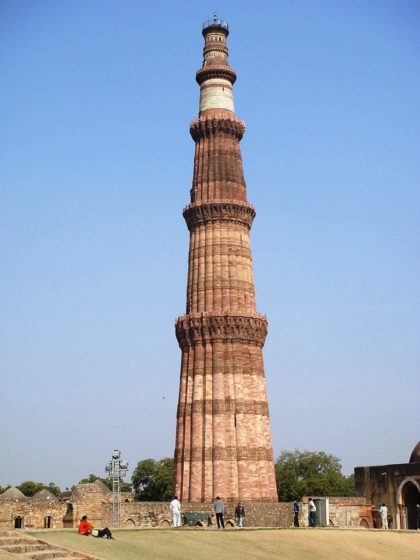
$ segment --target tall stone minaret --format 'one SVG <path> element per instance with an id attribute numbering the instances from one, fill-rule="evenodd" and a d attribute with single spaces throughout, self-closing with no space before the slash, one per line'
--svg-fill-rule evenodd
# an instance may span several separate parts
<path id="1" fill-rule="evenodd" d="M 193 502 L 211 502 L 217 495 L 226 501 L 277 501 L 273 455 L 262 351 L 267 332 L 267 319 L 256 310 L 249 232 L 255 215 L 254 207 L 248 203 L 239 142 L 243 136 L 245 125 L 235 115 L 232 89 L 237 73 L 228 65 L 228 25 L 216 16 L 203 25 L 204 57 L 202 67 L 196 72 L 196 80 L 200 86 L 199 117 L 190 124 L 190 132 L 196 146 L 190 204 L 183 211 L 190 235 L 186 314 L 176 320 L 176 334 L 182 353 L 175 455 L 174 490 L 181 500 Z"/>

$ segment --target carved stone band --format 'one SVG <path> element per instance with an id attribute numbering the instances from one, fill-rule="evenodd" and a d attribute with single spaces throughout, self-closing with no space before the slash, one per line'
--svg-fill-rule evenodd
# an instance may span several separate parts
<path id="1" fill-rule="evenodd" d="M 190 346 L 194 346 L 199 343 L 203 344 L 216 342 L 229 343 L 235 342 L 252 344 L 261 347 L 263 347 L 267 333 L 267 320 L 261 316 L 255 317 L 223 315 L 211 315 L 195 317 L 193 316 L 185 315 L 177 319 L 175 326 L 177 340 L 181 349 L 185 349 Z"/>
<path id="2" fill-rule="evenodd" d="M 214 43 L 214 42 L 210 44 L 205 46 L 203 52 L 204 56 L 211 52 L 221 52 L 225 54 L 227 57 L 228 53 L 228 48 L 226 44 L 220 43 Z"/>
<path id="3" fill-rule="evenodd" d="M 184 209 L 183 214 L 185 220 L 190 231 L 196 226 L 212 222 L 232 222 L 244 225 L 250 230 L 253 220 L 256 214 L 253 206 L 245 202 L 226 202 L 196 203 L 190 204 Z"/>
<path id="4" fill-rule="evenodd" d="M 200 68 L 196 73 L 196 82 L 200 85 L 205 81 L 212 78 L 224 78 L 230 81 L 232 85 L 235 83 L 237 76 L 235 70 L 229 66 L 219 66 L 213 65 Z"/>
<path id="5" fill-rule="evenodd" d="M 191 403 L 179 403 L 177 413 L 177 417 L 191 416 L 193 414 L 223 414 L 227 413 L 234 414 L 243 414 L 269 416 L 268 404 L 267 401 L 249 401 L 229 399 L 230 400 L 216 400 L 209 399 L 207 400 L 196 400 Z"/>
<path id="6" fill-rule="evenodd" d="M 245 130 L 245 125 L 243 121 L 235 117 L 226 116 L 226 114 L 214 114 L 201 117 L 192 121 L 190 125 L 190 133 L 195 142 L 201 138 L 208 137 L 214 134 L 224 133 L 236 137 L 239 141 L 242 138 Z"/>
<path id="7" fill-rule="evenodd" d="M 217 460 L 228 461 L 273 461 L 273 452 L 271 448 L 257 447 L 213 447 L 209 448 L 197 447 L 193 447 L 190 449 L 175 449 L 175 463 L 181 463 L 193 461 L 213 461 Z"/>

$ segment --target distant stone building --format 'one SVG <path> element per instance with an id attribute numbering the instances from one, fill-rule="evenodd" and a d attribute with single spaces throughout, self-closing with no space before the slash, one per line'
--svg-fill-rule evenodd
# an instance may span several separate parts
<path id="1" fill-rule="evenodd" d="M 374 526 L 381 527 L 381 522 L 378 510 L 383 502 L 387 505 L 391 523 L 393 528 L 406 529 L 416 529 L 415 508 L 416 503 L 420 503 L 420 442 L 415 446 L 408 463 L 375 466 L 357 467 L 354 470 L 357 495 L 366 497 L 372 504 Z"/>
<path id="2" fill-rule="evenodd" d="M 30 498 L 26 497 L 16 488 L 10 488 L 0 495 L 0 528 L 50 528 L 63 527 L 63 521 L 67 508 L 67 504 L 61 501 L 47 490 L 42 490 Z"/>
<path id="3" fill-rule="evenodd" d="M 76 528 L 83 515 L 87 515 L 94 526 L 102 526 L 112 521 L 112 493 L 104 483 L 98 480 L 93 483 L 79 484 L 73 488 L 72 492 L 65 493 L 58 498 L 45 489 L 40 491 L 32 497 L 26 497 L 16 488 L 10 488 L 0 495 L 0 528 L 18 529 L 45 528 Z M 133 493 L 121 493 L 123 505 L 133 502 L 134 498 Z"/>

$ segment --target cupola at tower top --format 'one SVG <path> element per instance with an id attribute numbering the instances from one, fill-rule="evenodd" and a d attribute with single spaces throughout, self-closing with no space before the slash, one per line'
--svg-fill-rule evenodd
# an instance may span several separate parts
<path id="1" fill-rule="evenodd" d="M 212 19 L 204 22 L 202 28 L 202 33 L 204 37 L 212 30 L 218 30 L 223 32 L 227 36 L 229 33 L 229 27 L 227 22 L 219 18 L 219 16 L 215 11 Z"/>

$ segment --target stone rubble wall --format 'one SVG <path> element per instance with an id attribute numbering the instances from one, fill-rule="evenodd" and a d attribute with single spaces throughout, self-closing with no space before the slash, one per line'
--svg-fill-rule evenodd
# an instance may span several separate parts
<path id="1" fill-rule="evenodd" d="M 51 528 L 59 528 L 63 527 L 63 518 L 67 509 L 67 504 L 62 502 L 44 503 L 37 503 L 27 500 L 5 500 L 0 502 L 0 528 L 6 528 L 10 529 L 15 527 L 15 519 L 21 516 L 24 528 L 44 528 L 45 518 L 51 516 Z"/>
<path id="2" fill-rule="evenodd" d="M 88 492 L 84 495 L 80 495 L 75 499 L 71 499 L 70 501 L 73 508 L 73 526 L 76 527 L 84 515 L 88 515 L 88 521 L 95 527 L 104 527 L 104 513 L 108 504 L 112 503 L 112 493 L 107 494 L 103 494 L 92 492 Z"/>
<path id="3" fill-rule="evenodd" d="M 172 516 L 168 503 L 148 502 L 135 502 L 130 504 L 121 504 L 121 527 L 135 527 L 139 526 L 166 527 L 171 526 Z M 243 502 L 245 510 L 245 519 L 244 526 L 253 527 L 287 527 L 291 525 L 293 520 L 292 515 L 291 504 L 287 503 L 267 503 Z M 188 512 L 204 514 L 212 519 L 212 525 L 215 526 L 216 522 L 213 503 L 184 503 L 181 504 L 182 508 L 182 515 Z M 234 526 L 235 524 L 234 511 L 237 504 L 227 503 L 225 507 L 224 519 L 227 524 Z M 110 510 L 108 519 L 112 519 L 112 510 Z M 206 526 L 208 525 L 205 521 L 201 523 Z"/>
<path id="4" fill-rule="evenodd" d="M 381 527 L 382 525 L 378 511 L 382 503 L 386 503 L 389 517 L 388 522 L 394 528 L 406 528 L 410 527 L 410 520 L 406 518 L 407 512 L 411 512 L 411 528 L 415 528 L 415 521 L 414 504 L 406 504 L 404 498 L 404 488 L 411 484 L 415 486 L 420 490 L 420 462 L 410 462 L 410 463 L 357 467 L 354 469 L 356 489 L 358 496 L 365 496 L 369 501 L 374 509 L 374 527 Z"/>
<path id="5" fill-rule="evenodd" d="M 121 527 L 167 527 L 171 525 L 172 519 L 169 503 L 163 502 L 134 502 L 121 504 Z M 289 527 L 292 523 L 291 503 L 250 503 L 244 502 L 246 517 L 244 525 L 251 527 L 271 526 L 269 527 Z M 187 503 L 182 504 L 182 515 L 186 513 L 197 513 L 204 514 L 212 519 L 212 525 L 216 524 L 213 503 Z M 227 503 L 225 507 L 225 522 L 234 525 L 234 511 L 236 504 Z M 108 525 L 112 525 L 112 506 L 110 505 L 104 513 L 104 520 Z M 207 526 L 207 522 L 203 521 L 202 525 Z"/>
<path id="6" fill-rule="evenodd" d="M 112 492 L 105 488 L 92 483 L 90 484 L 79 484 L 66 499 L 52 502 L 37 502 L 30 499 L 0 499 L 0 528 L 15 529 L 15 518 L 19 515 L 22 519 L 22 528 L 45 528 L 45 517 L 51 517 L 51 528 L 72 527 L 76 529 L 82 516 L 87 515 L 90 522 L 96 527 L 113 526 L 112 506 Z M 134 502 L 134 494 L 122 492 L 120 508 L 120 528 L 155 527 L 170 527 L 172 520 L 169 502 Z M 346 498 L 330 497 L 329 502 L 329 524 L 338 527 L 372 527 L 372 519 L 371 506 L 367 499 L 360 497 Z M 245 512 L 244 527 L 293 527 L 292 503 L 276 502 L 277 503 L 243 501 Z M 182 515 L 188 512 L 205 514 L 206 518 L 211 517 L 213 527 L 216 525 L 213 503 L 182 502 Z M 225 523 L 229 526 L 235 526 L 234 512 L 236 503 L 225 502 Z M 308 498 L 303 498 L 300 522 L 301 527 L 308 526 Z M 201 524 L 207 526 L 205 519 Z"/>
<path id="7" fill-rule="evenodd" d="M 350 497 L 346 498 L 342 497 L 331 497 L 329 500 L 329 513 L 330 523 L 337 527 L 360 527 L 358 526 L 372 527 L 372 520 L 371 507 L 365 498 L 355 497 Z"/>
<path id="8" fill-rule="evenodd" d="M 328 525 L 336 527 L 364 527 L 369 528 L 373 527 L 372 520 L 371 504 L 365 497 L 328 497 L 329 513 Z M 299 518 L 300 526 L 305 527 L 309 527 L 309 516 L 308 497 L 304 497 L 301 502 L 302 510 Z M 326 497 L 320 497 L 314 496 L 313 500 L 324 499 Z"/>

